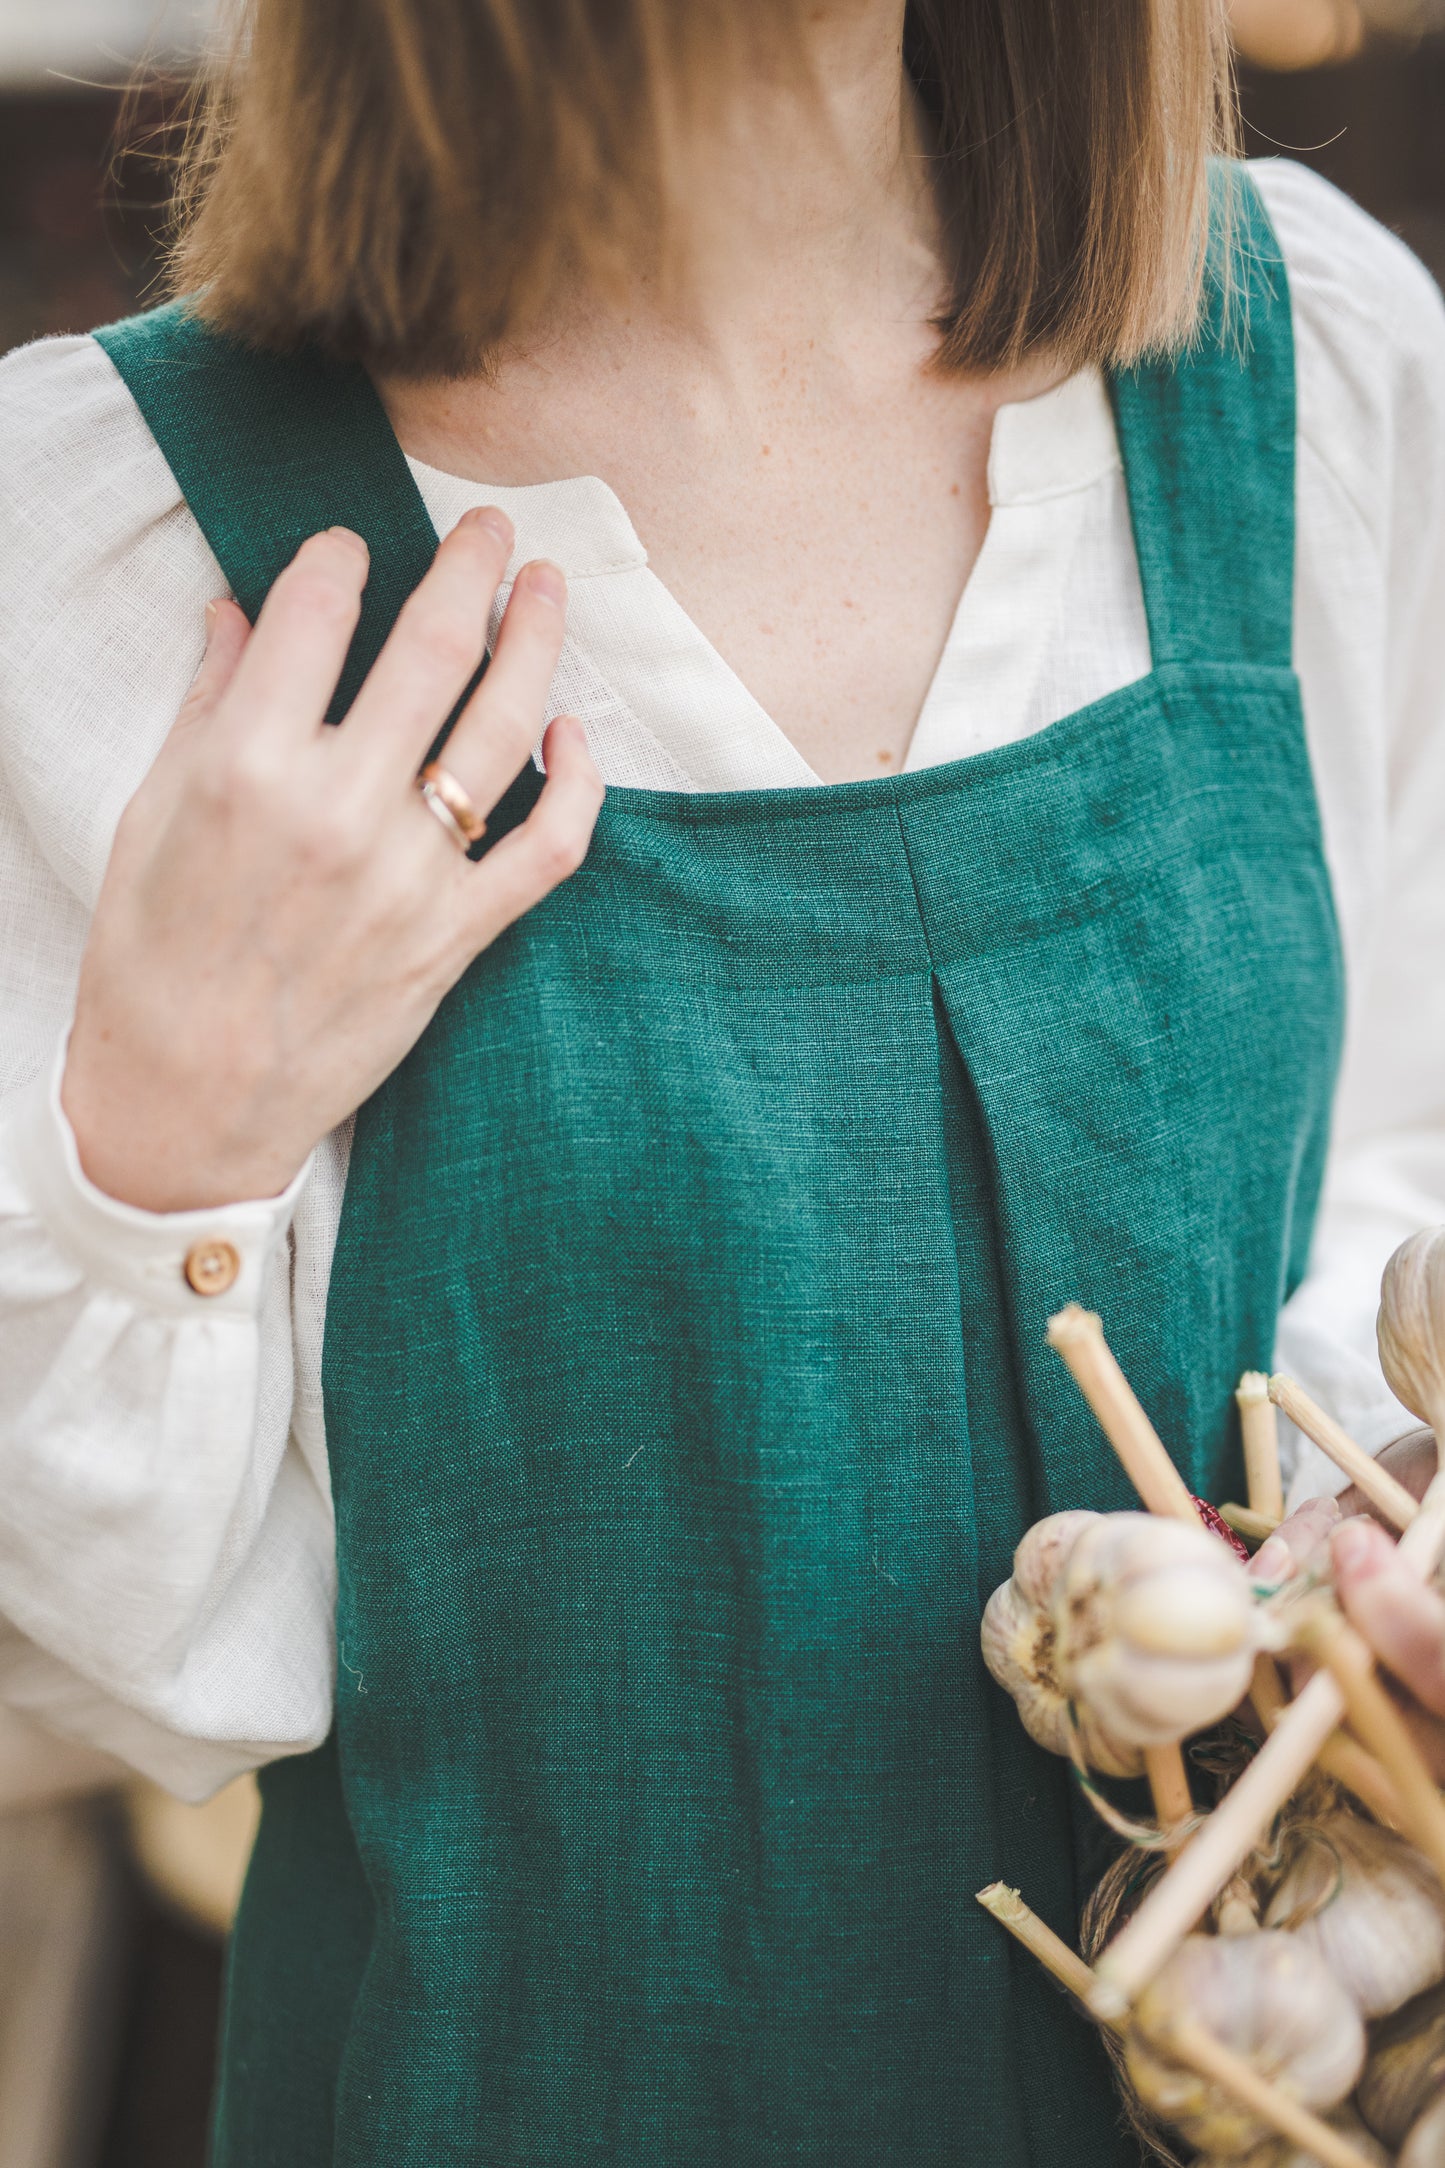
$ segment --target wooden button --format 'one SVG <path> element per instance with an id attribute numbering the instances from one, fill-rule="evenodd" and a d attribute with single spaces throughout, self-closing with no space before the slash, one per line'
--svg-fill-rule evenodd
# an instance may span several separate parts
<path id="1" fill-rule="evenodd" d="M 235 1247 L 228 1241 L 217 1239 L 202 1240 L 191 1247 L 184 1262 L 185 1278 L 194 1292 L 205 1297 L 221 1295 L 235 1283 L 241 1268 L 241 1258 Z"/>

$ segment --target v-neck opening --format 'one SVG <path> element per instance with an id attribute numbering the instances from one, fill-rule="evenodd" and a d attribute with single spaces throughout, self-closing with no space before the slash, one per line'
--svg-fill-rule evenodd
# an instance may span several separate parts
<path id="1" fill-rule="evenodd" d="M 1206 321 L 1187 351 L 1107 373 L 1145 618 L 1137 651 L 1156 679 L 1161 664 L 1206 666 L 1222 656 L 1271 678 L 1289 670 L 1292 650 L 1295 402 L 1288 288 L 1268 218 L 1247 175 L 1222 165 L 1211 176 L 1214 196 L 1234 200 L 1232 277 L 1224 277 L 1211 256 Z M 438 529 L 365 368 L 310 349 L 282 356 L 240 346 L 204 326 L 187 303 L 178 302 L 94 334 L 132 392 L 247 617 L 257 617 L 273 582 L 306 537 L 329 525 L 348 525 L 371 544 L 372 564 L 358 623 L 327 711 L 328 722 L 342 721 L 390 635 L 397 616 L 435 558 Z M 915 769 L 789 793 L 805 800 L 825 791 L 890 792 L 932 769 Z M 1263 494 L 1266 514 L 1219 478 L 1257 469 L 1279 485 Z M 1010 757 L 1011 739 L 996 736 L 964 760 Z M 1179 509 L 1196 500 L 1213 507 L 1207 530 L 1182 518 Z M 1099 714 L 1082 683 L 1074 712 Z M 218 439 L 211 417 L 224 410 L 228 427 Z M 1050 708 L 1069 696 L 1068 683 L 1055 686 Z M 1240 376 L 1250 380 L 1250 397 L 1236 397 Z"/>
<path id="2" fill-rule="evenodd" d="M 565 555 L 557 544 L 568 523 L 567 498 L 585 494 L 602 503 L 603 563 L 588 549 L 571 579 L 626 571 L 646 577 L 657 607 L 679 635 L 676 653 L 690 655 L 699 676 L 699 704 L 732 723 L 723 766 L 755 765 L 768 779 L 752 788 L 822 790 L 840 787 L 820 774 L 655 569 L 626 505 L 604 478 L 588 474 L 535 483 L 503 484 L 461 476 L 410 455 L 396 440 L 420 493 L 427 484 L 441 500 L 493 496 L 515 520 L 530 501 L 542 514 L 513 553 L 513 564 L 530 555 Z M 937 716 L 961 649 L 978 645 L 973 599 L 988 584 L 1002 545 L 998 513 L 1082 493 L 1122 463 L 1099 371 L 1085 368 L 1030 399 L 1004 402 L 992 416 L 988 457 L 989 516 L 980 545 L 959 592 L 900 762 L 887 773 L 849 780 L 880 784 L 945 763 L 914 758 L 937 736 Z M 701 796 L 738 789 L 709 764 L 710 741 L 706 733 L 678 747 L 662 736 L 629 685 L 604 663 L 578 646 L 576 652 L 588 671 L 687 775 Z"/>

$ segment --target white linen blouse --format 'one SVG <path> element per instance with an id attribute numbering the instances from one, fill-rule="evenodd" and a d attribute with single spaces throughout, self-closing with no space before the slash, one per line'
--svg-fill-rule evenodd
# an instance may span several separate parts
<path id="1" fill-rule="evenodd" d="M 119 813 L 145 774 L 198 663 L 205 603 L 226 583 L 128 393 L 93 340 L 60 338 L 17 351 L 0 365 L 0 1537 L 0 1699 L 196 1798 L 262 1760 L 312 1747 L 329 1729 L 336 1561 L 319 1382 L 326 1290 L 346 1171 L 347 1132 L 327 1137 L 285 1197 L 196 1213 L 153 1216 L 106 1198 L 83 1177 L 57 1089 L 82 947 Z M 1373 1450 L 1411 1425 L 1378 1372 L 1372 1323 L 1383 1259 L 1409 1230 L 1445 1218 L 1445 311 L 1430 278 L 1400 244 L 1303 168 L 1271 160 L 1253 167 L 1282 242 L 1293 296 L 1299 385 L 1295 655 L 1349 982 L 1346 1056 L 1311 1270 L 1281 1319 L 1277 1356 Z M 1117 442 L 1102 378 L 1090 371 L 996 416 L 988 472 L 991 520 L 906 758 L 912 770 L 1016 740 L 1148 672 L 1151 659 Z M 569 632 L 550 707 L 580 713 L 607 782 L 693 790 L 812 784 L 818 779 L 656 577 L 621 504 L 597 478 L 505 489 L 411 466 L 439 531 L 477 502 L 500 502 L 516 523 L 516 560 L 552 556 L 570 578 Z M 193 1295 L 181 1270 L 191 1243 L 210 1234 L 236 1245 L 243 1270 L 227 1294 Z M 1332 1469 L 1293 1437 L 1294 1493 L 1336 1487 Z"/>

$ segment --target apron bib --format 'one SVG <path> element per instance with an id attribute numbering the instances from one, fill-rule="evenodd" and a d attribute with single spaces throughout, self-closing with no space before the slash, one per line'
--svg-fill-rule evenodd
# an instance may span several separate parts
<path id="1" fill-rule="evenodd" d="M 1024 741 L 951 765 L 855 785 L 703 796 L 611 791 L 583 870 L 476 961 L 418 1046 L 360 1114 L 329 1298 L 324 1384 L 339 1554 L 337 1724 L 325 1749 L 266 1771 L 264 1821 L 234 1943 L 216 2157 L 220 2168 L 962 2168 L 1120 2168 L 1131 2160 L 1096 2037 L 973 1901 L 985 1881 L 1014 1882 L 1065 1936 L 1105 1855 L 1063 1765 L 1033 1747 L 978 1657 L 979 1613 L 1026 1525 L 1055 1508 L 1133 1503 L 1110 1452 L 1042 1335 L 1046 1315 L 1073 1297 L 1094 1306 L 1192 1489 L 1217 1498 L 1240 1489 L 1230 1394 L 1244 1367 L 1269 1368 L 1278 1309 L 1305 1269 L 1342 1028 L 1340 954 L 1290 651 L 1295 387 L 1287 294 L 1261 206 L 1244 188 L 1235 276 L 1252 298 L 1248 350 L 1220 339 L 1113 384 L 1154 654 L 1151 675 Z M 343 520 L 367 535 L 375 569 L 339 713 L 435 540 L 375 396 L 359 372 L 243 353 L 164 311 L 104 334 L 249 614 L 304 533 Z M 505 800 L 493 836 L 535 800 L 530 770 Z"/>

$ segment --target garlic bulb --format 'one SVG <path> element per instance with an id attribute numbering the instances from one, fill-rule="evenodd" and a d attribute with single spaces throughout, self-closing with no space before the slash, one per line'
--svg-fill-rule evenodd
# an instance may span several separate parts
<path id="1" fill-rule="evenodd" d="M 1127 2072 L 1144 2104 L 1204 2153 L 1233 2160 L 1267 2143 L 1272 2135 L 1254 2116 L 1195 2072 L 1168 2059 L 1169 2025 L 1178 2015 L 1193 2018 L 1304 2104 L 1319 2112 L 1340 2105 L 1358 2077 L 1365 2053 L 1364 2027 L 1355 2006 L 1316 1953 L 1286 1934 L 1263 1931 L 1237 1937 L 1190 1936 L 1139 1997 L 1125 2050 Z"/>
<path id="2" fill-rule="evenodd" d="M 1315 1949 L 1367 2019 L 1384 2017 L 1445 1977 L 1445 1893 L 1430 1862 L 1402 1836 L 1343 1809 L 1294 1828 L 1289 1841 L 1289 1864 L 1272 1894 L 1265 1915 L 1266 1928 L 1290 1930 L 1298 1941 Z"/>
<path id="3" fill-rule="evenodd" d="M 1385 1268 L 1377 1326 L 1377 1340 L 1381 1364 L 1391 1389 L 1407 1408 L 1432 1427 L 1445 1405 L 1445 1226 L 1425 1229 L 1396 1249 Z"/>
<path id="4" fill-rule="evenodd" d="M 1359 2109 L 1370 2129 L 1392 2150 L 1400 2146 L 1431 2095 L 1445 2083 L 1445 1985 L 1438 1985 L 1371 2030 L 1369 2058 L 1356 2095 Z"/>
<path id="5" fill-rule="evenodd" d="M 1075 1540 L 1065 1560 L 1054 1594 L 1060 1675 L 1075 1700 L 1117 1740 L 1139 1748 L 1172 1743 L 1220 1720 L 1238 1705 L 1250 1685 L 1257 1642 L 1257 1616 L 1247 1568 L 1225 1545 L 1200 1526 L 1146 1514 L 1122 1513 L 1102 1517 Z"/>
<path id="6" fill-rule="evenodd" d="M 1399 2155 L 1399 2168 L 1445 2168 L 1445 2090 L 1436 2093 L 1430 2104 L 1412 2128 Z"/>
<path id="7" fill-rule="evenodd" d="M 1108 1775 L 1138 1775 L 1144 1747 L 1170 1744 L 1217 1721 L 1240 1703 L 1249 1685 L 1257 1637 L 1257 1616 L 1246 1567 L 1204 1527 L 1141 1513 L 1052 1515 L 1029 1531 L 1015 1553 L 1013 1579 L 994 1592 L 985 1611 L 981 1635 L 984 1658 L 993 1676 L 1013 1694 L 1029 1736 L 1053 1752 L 1068 1752 L 1070 1707 L 1085 1762 Z"/>
<path id="8" fill-rule="evenodd" d="M 1069 1697 L 1057 1667 L 1058 1645 L 1051 1601 L 1065 1560 L 1076 1539 L 1102 1517 L 1087 1511 L 1068 1511 L 1048 1517 L 1031 1527 L 1015 1551 L 1013 1578 L 995 1590 L 985 1610 L 981 1630 L 982 1654 L 992 1677 L 1013 1696 L 1028 1735 L 1048 1751 L 1065 1756 L 1069 1751 Z M 1073 1713 L 1081 1750 L 1088 1765 L 1105 1774 L 1122 1777 L 1140 1775 L 1144 1764 L 1138 1751 L 1112 1740 L 1081 1707 Z"/>

